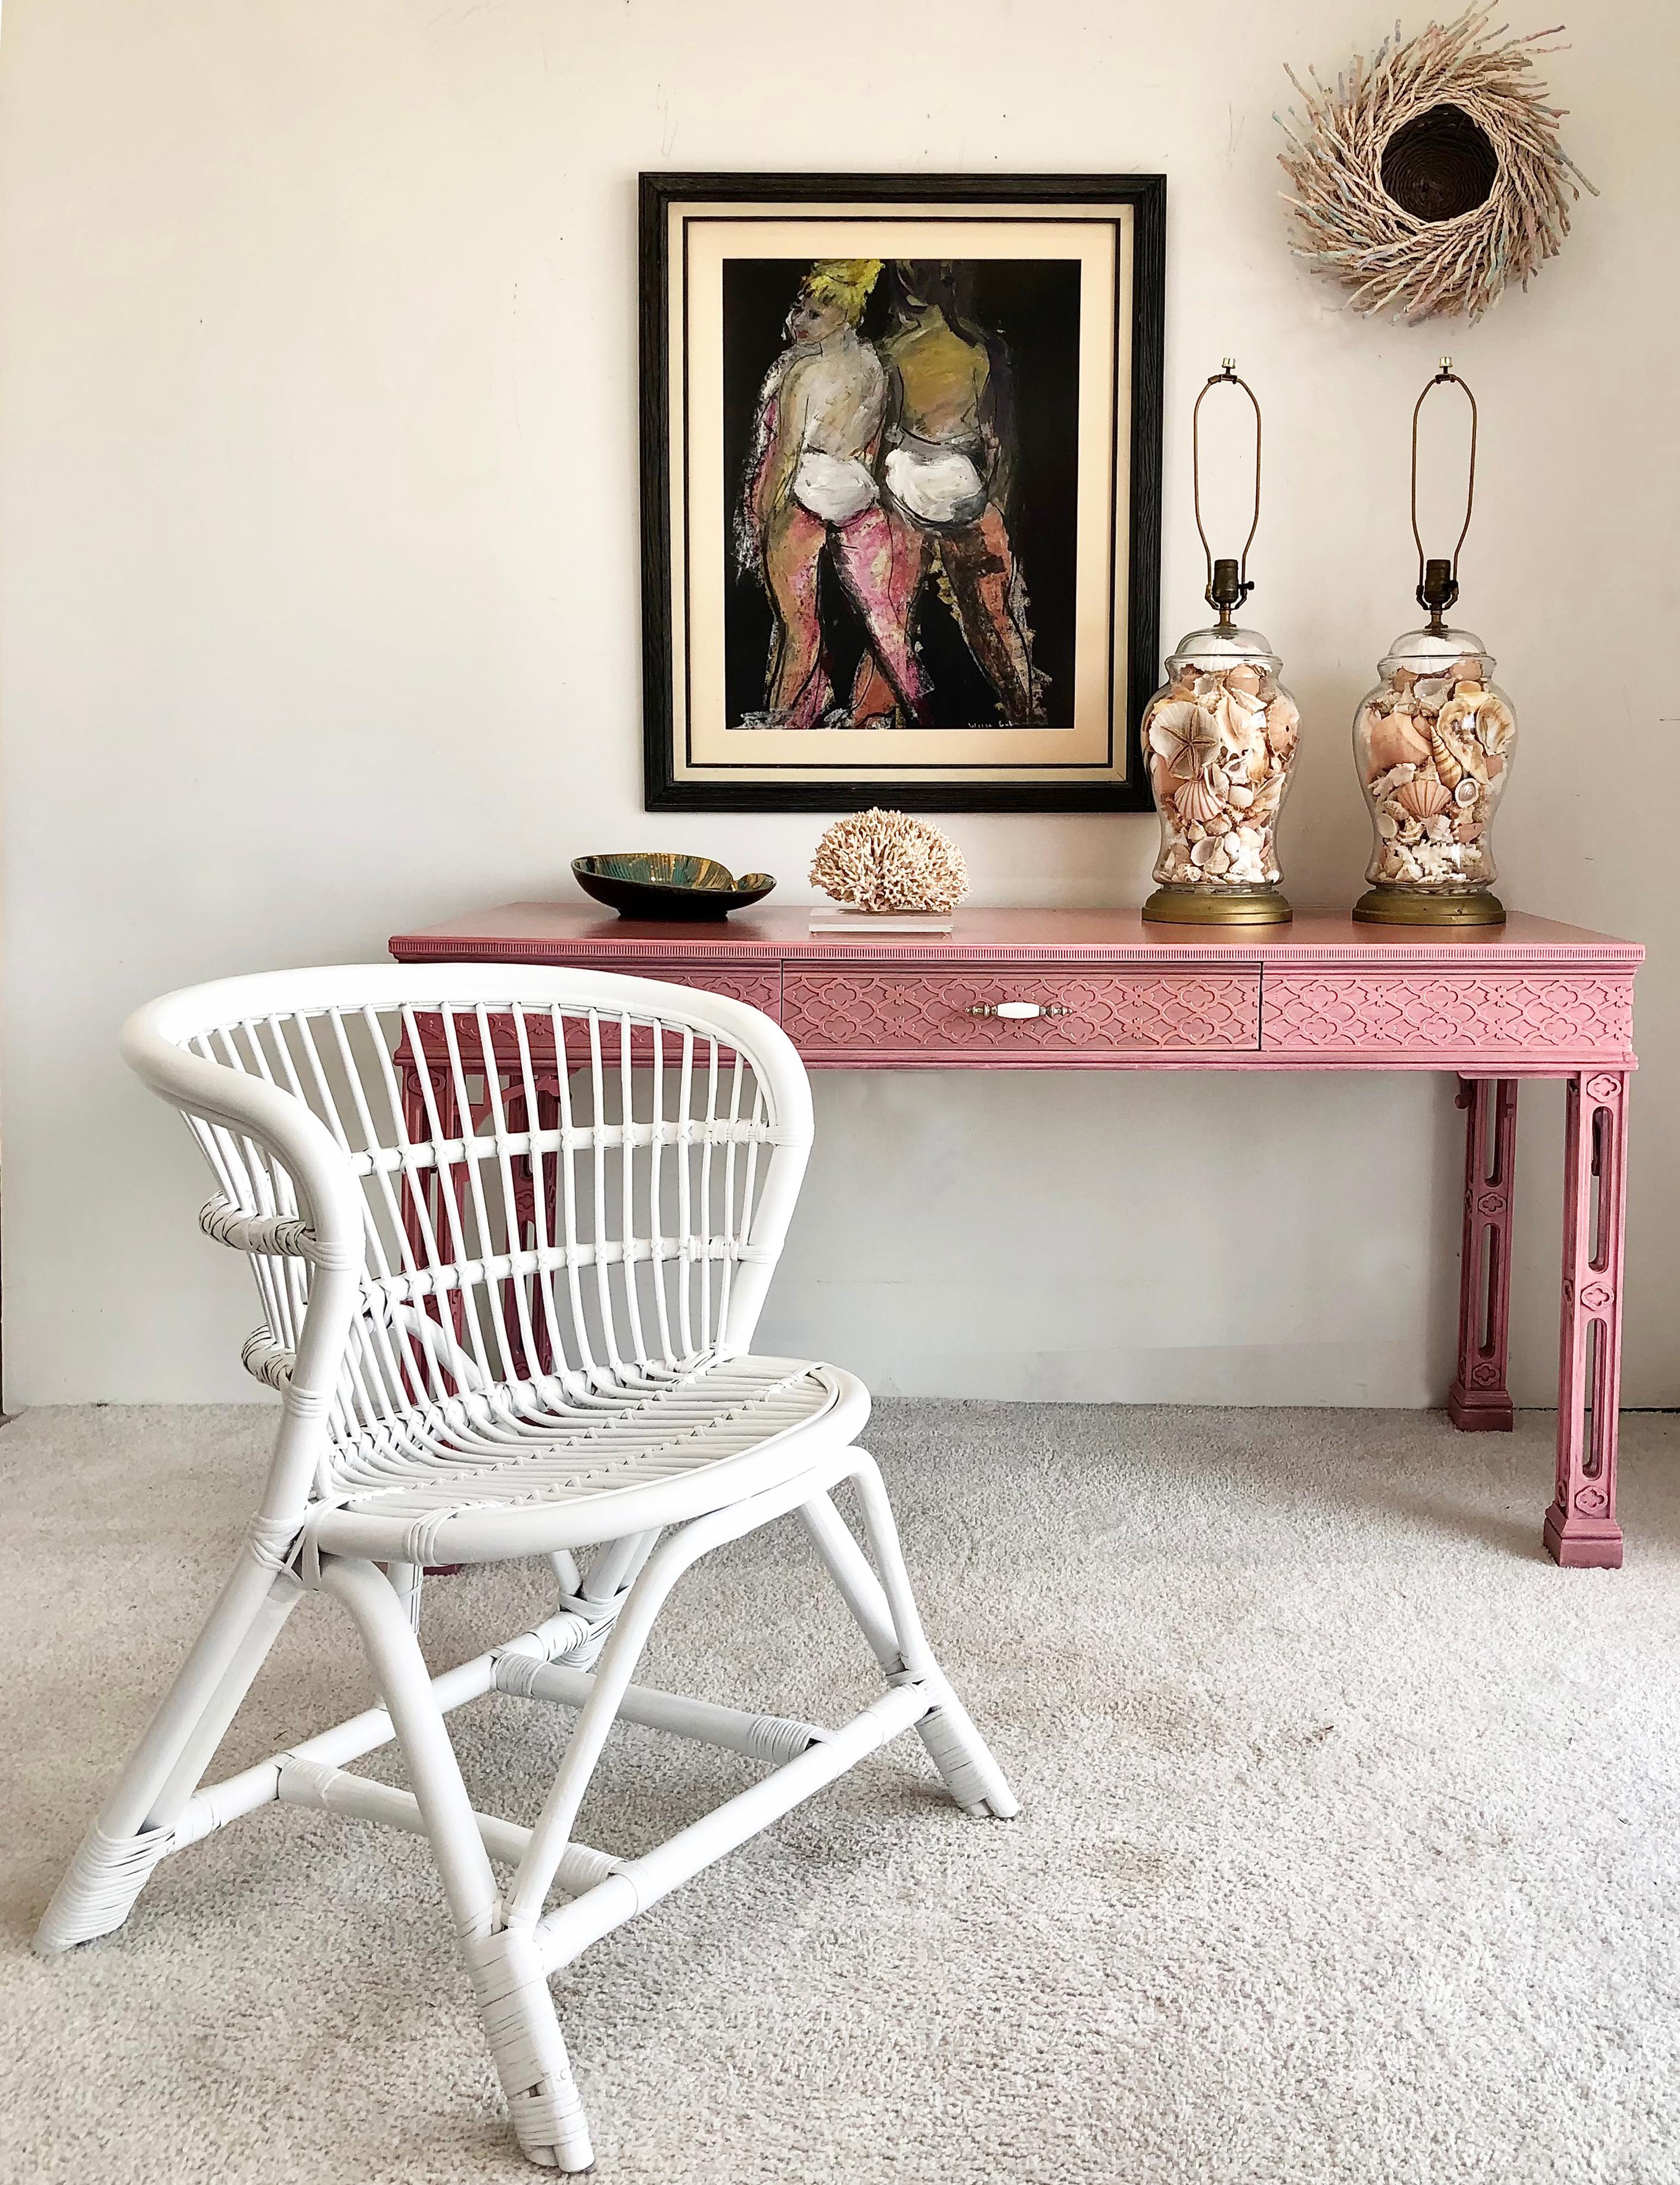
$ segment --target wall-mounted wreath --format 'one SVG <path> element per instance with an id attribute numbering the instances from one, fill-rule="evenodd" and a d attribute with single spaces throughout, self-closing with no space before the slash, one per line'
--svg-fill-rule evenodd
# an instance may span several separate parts
<path id="1" fill-rule="evenodd" d="M 1597 194 L 1560 146 L 1556 126 L 1563 111 L 1549 104 L 1534 66 L 1555 31 L 1509 39 L 1487 28 L 1492 11 L 1474 8 L 1448 25 L 1431 25 L 1408 42 L 1396 35 L 1328 87 L 1309 70 L 1309 85 L 1286 71 L 1307 105 L 1304 116 L 1278 117 L 1291 142 L 1280 159 L 1291 181 L 1297 254 L 1351 289 L 1351 307 L 1414 322 L 1433 316 L 1479 317 L 1513 280 L 1523 285 L 1559 250 L 1570 226 L 1568 207 L 1583 187 Z"/>

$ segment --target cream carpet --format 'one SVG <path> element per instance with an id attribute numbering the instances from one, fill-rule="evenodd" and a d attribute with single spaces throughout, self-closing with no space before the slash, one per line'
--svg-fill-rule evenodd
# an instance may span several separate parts
<path id="1" fill-rule="evenodd" d="M 1437 1415 L 916 1404 L 883 1405 L 871 1437 L 895 1493 L 932 1636 L 1026 1802 L 1018 1823 L 971 1823 L 944 1803 L 916 1740 L 908 1738 L 585 1957 L 558 1985 L 604 2185 L 923 2185 L 999 2177 L 1044 2185 L 1454 2185 L 1470 2179 L 1672 2185 L 1680 2160 L 1680 1419 L 1633 1417 L 1625 1428 L 1627 1570 L 1564 1574 L 1539 1553 L 1551 1422 L 1526 1414 L 1515 1437 L 1457 1437 Z M 0 2177 L 120 2185 L 522 2180 L 423 1844 L 350 1820 L 269 1808 L 163 1866 L 125 1931 L 50 1964 L 27 1954 L 27 1932 L 98 1794 L 195 1628 L 248 1508 L 269 1421 L 258 1409 L 29 1413 L 4 1429 L 5 1891 L 0 2002 Z M 876 1689 L 796 1529 L 717 1556 L 680 1590 L 656 1640 L 647 1680 L 799 1713 Z M 237 1766 L 366 1702 L 366 1680 L 340 1612 L 311 1601 L 294 1618 L 225 1755 Z M 583 1818 L 590 1841 L 637 1849 L 746 1779 L 746 1764 L 636 1730 L 619 1733 Z M 500 1698 L 453 1717 L 479 1804 L 530 1819 L 568 1717 Z M 458 1658 L 542 1612 L 542 1586 L 528 1570 L 433 1582 L 424 1635 L 439 1663 Z"/>

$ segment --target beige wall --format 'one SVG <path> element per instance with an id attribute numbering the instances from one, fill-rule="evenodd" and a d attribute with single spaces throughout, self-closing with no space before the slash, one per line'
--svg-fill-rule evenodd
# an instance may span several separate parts
<path id="1" fill-rule="evenodd" d="M 566 861 L 585 849 L 660 842 L 777 871 L 795 902 L 815 825 L 800 815 L 650 819 L 639 812 L 634 176 L 640 167 L 1164 170 L 1169 177 L 1165 635 L 1202 618 L 1187 491 L 1189 400 L 1230 351 L 1265 401 L 1269 467 L 1252 616 L 1282 650 L 1307 724 L 1282 850 L 1296 900 L 1347 902 L 1359 885 L 1366 828 L 1348 755 L 1348 718 L 1387 640 L 1410 622 L 1405 416 L 1437 354 L 1449 347 L 1483 402 L 1483 472 L 1462 614 L 1498 654 L 1525 736 L 1498 841 L 1512 902 L 1642 939 L 1626 1392 L 1632 1403 L 1675 1402 L 1680 974 L 1672 628 L 1676 580 L 1675 14 L 1655 6 L 1573 6 L 1573 48 L 1550 64 L 1575 156 L 1599 185 L 1560 261 L 1476 332 L 1358 322 L 1285 253 L 1275 154 L 1285 59 L 1334 69 L 1392 22 L 1380 5 L 975 0 L 963 10 L 860 0 L 842 14 L 720 1 L 9 0 L 0 42 L 0 500 L 9 964 L 4 1160 L 8 1403 L 239 1394 L 236 1343 L 255 1315 L 238 1268 L 193 1227 L 201 1185 L 184 1135 L 120 1070 L 113 1041 L 123 1010 L 154 990 L 238 969 L 378 955 L 390 930 L 507 897 L 567 891 Z M 1459 1143 L 1448 1087 L 1421 1079 L 878 1076 L 820 1081 L 818 1158 L 765 1337 L 843 1358 L 886 1390 L 1250 1401 L 1438 1402 L 1451 1370 Z M 1147 886 L 1148 819 L 966 817 L 953 821 L 984 902 L 1135 903 Z M 1560 1096 L 1524 1095 L 1515 1387 L 1532 1404 L 1553 1389 Z"/>

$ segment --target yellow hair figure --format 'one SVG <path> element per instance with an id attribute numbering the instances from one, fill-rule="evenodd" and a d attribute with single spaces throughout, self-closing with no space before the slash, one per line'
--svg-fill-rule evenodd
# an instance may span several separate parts
<path id="1" fill-rule="evenodd" d="M 814 300 L 837 305 L 844 312 L 848 323 L 854 327 L 860 322 L 868 298 L 884 265 L 879 259 L 822 260 L 813 263 L 804 285 Z"/>

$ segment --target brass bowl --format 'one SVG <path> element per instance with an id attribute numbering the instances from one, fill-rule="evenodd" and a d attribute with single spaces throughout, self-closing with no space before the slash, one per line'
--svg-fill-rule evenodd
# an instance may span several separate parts
<path id="1" fill-rule="evenodd" d="M 668 852 L 598 854 L 574 859 L 573 874 L 585 893 L 615 909 L 621 917 L 655 920 L 719 921 L 765 897 L 776 885 L 772 875 L 753 872 L 736 879 L 726 868 L 711 858 Z"/>

